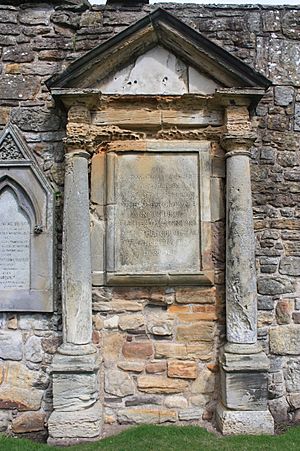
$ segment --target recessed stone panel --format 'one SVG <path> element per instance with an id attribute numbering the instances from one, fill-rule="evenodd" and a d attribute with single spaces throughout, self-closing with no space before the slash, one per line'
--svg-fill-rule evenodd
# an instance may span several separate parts
<path id="1" fill-rule="evenodd" d="M 180 95 L 188 93 L 207 94 L 213 94 L 219 85 L 211 78 L 183 62 L 178 56 L 161 46 L 157 46 L 139 56 L 134 61 L 117 71 L 112 73 L 99 83 L 98 81 L 94 86 L 106 94 L 141 94 L 145 95 L 150 94 L 157 94 Z"/>
<path id="2" fill-rule="evenodd" d="M 139 154 L 126 154 L 117 157 L 116 190 L 115 236 L 116 270 L 120 272 L 138 273 L 193 272 L 198 270 L 200 263 L 200 255 L 198 175 L 198 159 L 196 155 L 153 154 L 149 155 Z"/>
<path id="3" fill-rule="evenodd" d="M 112 143 L 107 156 L 107 228 L 106 251 L 106 277 L 108 285 L 180 285 L 209 284 L 211 275 L 206 259 L 210 252 L 210 171 L 209 143 L 192 141 L 183 143 L 179 141 L 166 142 L 150 140 L 136 143 L 124 142 Z"/>

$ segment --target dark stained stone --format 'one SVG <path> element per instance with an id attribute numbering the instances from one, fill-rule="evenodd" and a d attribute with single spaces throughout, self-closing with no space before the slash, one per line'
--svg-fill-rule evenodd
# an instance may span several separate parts
<path id="1" fill-rule="evenodd" d="M 289 293 L 293 292 L 293 287 L 292 282 L 288 279 L 283 278 L 279 277 L 259 277 L 257 283 L 258 288 L 258 292 L 259 294 L 268 295 L 273 295 L 280 294 Z"/>
<path id="2" fill-rule="evenodd" d="M 23 108 L 15 109 L 12 114 L 12 119 L 13 123 L 17 124 L 19 128 L 25 131 L 34 131 L 39 132 L 44 131 L 59 130 L 61 125 L 61 118 L 53 111 L 40 107 L 33 107 L 31 108 Z"/>
<path id="3" fill-rule="evenodd" d="M 27 62 L 32 62 L 34 59 L 34 53 L 33 53 L 28 45 L 18 45 L 20 46 L 15 46 L 6 50 L 3 57 L 3 61 L 11 61 L 16 63 Z"/>
<path id="4" fill-rule="evenodd" d="M 283 257 L 281 261 L 279 267 L 279 272 L 282 274 L 286 274 L 292 276 L 299 276 L 300 274 L 300 257 Z"/>
<path id="5" fill-rule="evenodd" d="M 300 11 L 294 10 L 295 11 L 290 11 L 286 13 L 283 17 L 282 24 L 282 30 L 284 35 L 291 39 L 299 39 L 300 37 Z"/>
<path id="6" fill-rule="evenodd" d="M 276 86 L 275 89 L 275 104 L 282 106 L 287 106 L 294 101 L 294 88 L 289 86 Z"/>
<path id="7" fill-rule="evenodd" d="M 0 91 L 2 99 L 17 100 L 28 100 L 34 99 L 40 87 L 39 81 L 36 77 L 30 76 L 25 77 L 21 75 L 4 75 L 0 80 Z M 28 123 L 28 128 L 30 125 Z"/>

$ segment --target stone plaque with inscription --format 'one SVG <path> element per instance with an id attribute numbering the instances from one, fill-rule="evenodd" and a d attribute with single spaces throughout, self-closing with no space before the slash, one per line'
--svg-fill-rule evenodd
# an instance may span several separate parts
<path id="1" fill-rule="evenodd" d="M 198 172 L 197 155 L 156 154 L 144 155 L 119 155 L 117 169 L 116 196 L 118 200 L 116 207 L 115 218 L 116 235 L 115 239 L 116 269 L 121 272 L 144 272 L 197 271 L 200 263 L 199 240 L 199 215 Z"/>
<path id="2" fill-rule="evenodd" d="M 199 143 L 188 146 L 183 143 L 164 143 L 156 149 L 155 144 L 148 144 L 148 152 L 129 151 L 125 152 L 113 152 L 108 155 L 108 195 L 107 279 L 109 284 L 138 284 L 201 283 L 206 277 L 203 271 L 202 258 L 203 244 L 208 238 L 202 236 L 203 228 L 203 196 L 209 196 L 209 189 L 204 192 L 205 185 L 204 181 L 210 175 L 202 173 L 203 161 L 209 157 L 208 152 L 204 152 Z"/>
<path id="3" fill-rule="evenodd" d="M 16 197 L 11 189 L 6 189 L 0 196 L 0 247 L 1 251 L 0 268 L 0 290 L 19 289 L 23 289 L 30 290 L 30 221 L 19 207 Z"/>
<path id="4" fill-rule="evenodd" d="M 28 147 L 15 127 L 9 126 L 4 131 L 0 139 L 0 283 L 0 311 L 53 311 L 53 193 L 46 179 L 31 156 Z"/>

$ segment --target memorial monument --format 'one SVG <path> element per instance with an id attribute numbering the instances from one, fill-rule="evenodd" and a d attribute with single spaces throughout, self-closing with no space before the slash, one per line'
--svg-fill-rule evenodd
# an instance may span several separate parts
<path id="1" fill-rule="evenodd" d="M 105 6 L 91 7 L 88 2 L 70 1 L 63 4 L 0 6 L 6 17 L 0 23 L 6 31 L 0 87 L 1 112 L 0 161 L 0 430 L 48 440 L 50 444 L 61 445 L 96 440 L 125 424 L 197 422 L 201 426 L 210 421 L 224 434 L 274 434 L 274 423 L 297 422 L 299 411 L 299 301 L 296 287 L 299 270 L 298 130 L 297 64 L 294 71 L 287 71 L 288 61 L 278 61 L 277 47 L 284 41 L 286 50 L 295 55 L 294 41 L 299 37 L 291 26 L 298 13 L 289 9 L 200 6 L 169 5 L 166 11 L 143 2 L 138 5 L 110 2 Z M 15 29 L 23 40 L 17 43 Z"/>

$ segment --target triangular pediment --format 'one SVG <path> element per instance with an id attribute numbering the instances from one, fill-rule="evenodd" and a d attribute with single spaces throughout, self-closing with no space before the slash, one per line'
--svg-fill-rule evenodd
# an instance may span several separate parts
<path id="1" fill-rule="evenodd" d="M 22 137 L 17 128 L 11 125 L 8 125 L 1 134 L 0 139 L 0 161 L 30 160 L 30 155 L 25 142 Z"/>
<path id="2" fill-rule="evenodd" d="M 148 94 L 175 94 L 192 93 L 209 94 L 219 87 L 228 88 L 237 88 L 252 87 L 265 88 L 271 85 L 270 81 L 247 65 L 172 15 L 161 9 L 153 12 L 102 44 L 98 46 L 74 62 L 63 72 L 50 78 L 46 84 L 51 90 L 60 89 L 71 89 L 98 90 L 105 93 Z"/>
<path id="3" fill-rule="evenodd" d="M 8 124 L 0 134 L 0 167 L 8 168 L 19 167 L 17 168 L 29 167 L 41 184 L 44 190 L 46 190 L 52 197 L 53 191 L 51 185 L 43 172 L 40 168 L 33 153 L 27 144 L 18 128 L 12 124 Z"/>
<path id="4" fill-rule="evenodd" d="M 193 68 L 192 66 L 187 64 L 171 52 L 161 46 L 157 46 L 138 57 L 123 68 L 111 74 L 103 80 L 96 82 L 93 87 L 98 89 L 105 94 L 121 94 L 144 95 L 158 94 L 163 95 L 180 95 L 189 93 L 206 94 L 212 94 L 220 85 L 211 78 Z"/>

